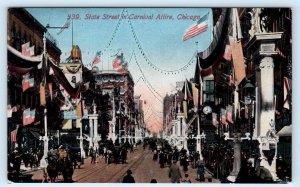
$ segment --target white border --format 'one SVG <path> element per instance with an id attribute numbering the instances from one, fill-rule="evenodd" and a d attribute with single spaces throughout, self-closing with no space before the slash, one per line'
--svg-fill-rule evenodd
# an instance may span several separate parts
<path id="1" fill-rule="evenodd" d="M 0 158 L 1 162 L 0 166 L 0 186 L 8 186 L 7 179 L 7 170 L 5 162 L 7 161 L 6 149 L 7 145 L 6 139 L 7 133 L 6 109 L 7 79 L 6 75 L 7 59 L 6 39 L 7 35 L 7 8 L 10 7 L 88 7 L 291 7 L 293 15 L 292 25 L 293 45 L 293 112 L 293 116 L 292 157 L 292 164 L 293 182 L 288 186 L 299 186 L 299 170 L 300 166 L 297 157 L 300 153 L 300 149 L 298 149 L 297 145 L 299 141 L 300 120 L 295 117 L 299 114 L 299 87 L 300 73 L 298 73 L 300 64 L 300 42 L 299 38 L 300 32 L 300 4 L 299 0 L 253 0 L 249 1 L 241 0 L 213 0 L 198 2 L 200 1 L 186 0 L 177 1 L 171 0 L 152 0 L 147 2 L 136 0 L 111 0 L 108 2 L 93 0 L 88 1 L 84 0 L 67 0 L 63 1 L 59 0 L 51 0 L 51 2 L 46 2 L 39 0 L 27 0 L 26 2 L 23 0 L 7 0 L 4 2 L 2 1 L 0 5 L 0 25 L 1 29 L 0 38 L 1 43 L 0 48 L 1 53 L 0 56 L 1 63 L 0 76 L 0 96 L 1 100 L 0 109 L 0 125 L 1 139 L 0 144 L 3 148 L 0 152 Z M 116 186 L 116 184 L 92 183 L 82 183 L 78 184 L 63 184 L 64 185 L 69 185 L 93 186 L 99 186 L 103 185 L 108 186 Z M 41 184 L 35 183 L 24 183 L 20 184 L 9 184 L 12 186 L 36 186 Z M 62 186 L 61 182 L 60 184 L 43 184 L 46 186 Z M 171 184 L 156 184 L 160 186 L 171 186 Z M 117 184 L 117 186 L 129 186 L 122 184 Z M 206 184 L 204 185 L 217 185 L 215 184 Z M 147 186 L 152 184 L 141 184 Z M 252 186 L 250 183 L 245 186 Z"/>

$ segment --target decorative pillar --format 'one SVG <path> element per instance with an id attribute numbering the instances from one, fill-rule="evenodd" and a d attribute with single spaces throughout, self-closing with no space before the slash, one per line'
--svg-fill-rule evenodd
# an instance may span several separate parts
<path id="1" fill-rule="evenodd" d="M 204 160 L 203 159 L 201 148 L 201 142 L 200 127 L 200 117 L 198 114 L 197 119 L 197 133 L 196 140 L 197 142 L 196 147 L 196 151 L 199 151 L 200 157 L 200 161 Z"/>
<path id="2" fill-rule="evenodd" d="M 89 138 L 90 136 L 89 141 L 89 147 L 93 147 L 93 136 L 94 138 L 93 133 L 93 119 L 92 121 L 91 117 L 89 117 Z"/>
<path id="3" fill-rule="evenodd" d="M 240 170 L 241 166 L 241 134 L 239 133 L 235 134 L 234 135 L 234 139 L 233 137 L 234 145 L 234 156 L 233 169 L 229 176 L 226 178 L 230 181 L 235 182 L 237 176 Z"/>
<path id="4" fill-rule="evenodd" d="M 249 52 L 249 58 L 259 67 L 259 71 L 255 71 L 256 83 L 256 110 L 255 112 L 256 116 L 254 132 L 257 133 L 257 139 L 259 143 L 259 151 L 260 156 L 259 161 L 259 166 L 262 166 L 269 170 L 272 175 L 274 181 L 278 179 L 276 172 L 276 166 L 277 146 L 278 138 L 275 132 L 275 120 L 274 97 L 274 67 L 273 56 L 277 55 L 276 46 L 277 41 L 281 39 L 282 32 L 269 33 L 265 33 L 257 32 L 253 36 L 247 45 L 245 50 Z"/>

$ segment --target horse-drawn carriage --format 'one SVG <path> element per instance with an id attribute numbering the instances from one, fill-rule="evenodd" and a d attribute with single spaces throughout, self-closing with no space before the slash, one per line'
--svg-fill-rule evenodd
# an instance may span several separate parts
<path id="1" fill-rule="evenodd" d="M 68 153 L 71 161 L 74 168 L 75 170 L 76 166 L 78 168 L 80 168 L 81 165 L 83 165 L 83 159 L 81 153 L 81 149 L 78 147 L 71 147 L 68 149 Z"/>

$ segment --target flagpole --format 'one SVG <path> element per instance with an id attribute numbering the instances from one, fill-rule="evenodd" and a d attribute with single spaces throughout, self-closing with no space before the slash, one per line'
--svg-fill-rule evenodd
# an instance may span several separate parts
<path id="1" fill-rule="evenodd" d="M 72 21 L 72 46 L 70 47 L 73 47 L 73 18 Z"/>
<path id="2" fill-rule="evenodd" d="M 44 144 L 44 151 L 43 156 L 40 162 L 40 166 L 43 168 L 46 168 L 48 164 L 47 163 L 46 159 L 48 151 L 48 144 L 47 127 L 47 106 L 45 103 L 44 114 L 44 134 L 43 138 Z M 43 54 L 44 56 L 43 60 L 46 60 L 45 63 L 45 64 L 47 68 L 46 52 L 46 33 L 44 33 L 43 38 L 44 50 Z M 42 83 L 45 87 L 46 81 L 46 75 L 44 74 L 45 77 L 43 77 L 44 79 L 44 83 Z"/>

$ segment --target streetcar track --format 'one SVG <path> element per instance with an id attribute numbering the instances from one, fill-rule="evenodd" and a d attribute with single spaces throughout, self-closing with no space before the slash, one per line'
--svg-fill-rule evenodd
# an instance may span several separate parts
<path id="1" fill-rule="evenodd" d="M 130 169 L 133 170 L 134 167 L 138 167 L 145 159 L 145 157 L 143 155 L 144 152 L 141 152 L 139 156 L 140 158 L 128 167 L 122 169 L 118 171 L 113 175 L 111 176 L 113 177 L 108 178 L 108 180 L 106 182 L 112 181 L 113 178 L 117 176 L 122 172 L 122 174 L 120 178 L 118 176 L 118 179 L 114 182 L 121 182 L 123 178 L 123 173 L 127 172 L 126 171 Z"/>
<path id="2" fill-rule="evenodd" d="M 111 169 L 110 166 L 112 165 L 105 165 L 101 167 L 94 166 L 92 171 L 89 171 L 88 174 L 84 173 L 80 173 L 82 174 L 80 175 L 85 174 L 84 176 L 77 179 L 76 181 L 82 183 L 88 181 L 89 181 L 90 178 L 95 176 L 92 176 L 88 177 L 89 175 L 93 173 L 97 173 L 106 169 Z M 125 166 L 127 165 L 121 165 L 123 166 L 117 165 L 117 167 L 120 167 L 116 172 L 115 171 L 113 176 L 111 172 L 110 175 L 111 177 L 105 179 L 105 182 L 113 182 L 115 181 L 111 181 L 116 175 L 120 175 L 121 172 L 123 172 L 129 168 Z M 134 155 L 133 160 L 133 162 L 136 157 L 142 157 L 142 153 L 141 153 L 137 155 Z M 131 167 L 137 162 L 135 162 L 129 167 Z M 79 175 L 81 174 L 77 174 L 77 176 Z"/>

